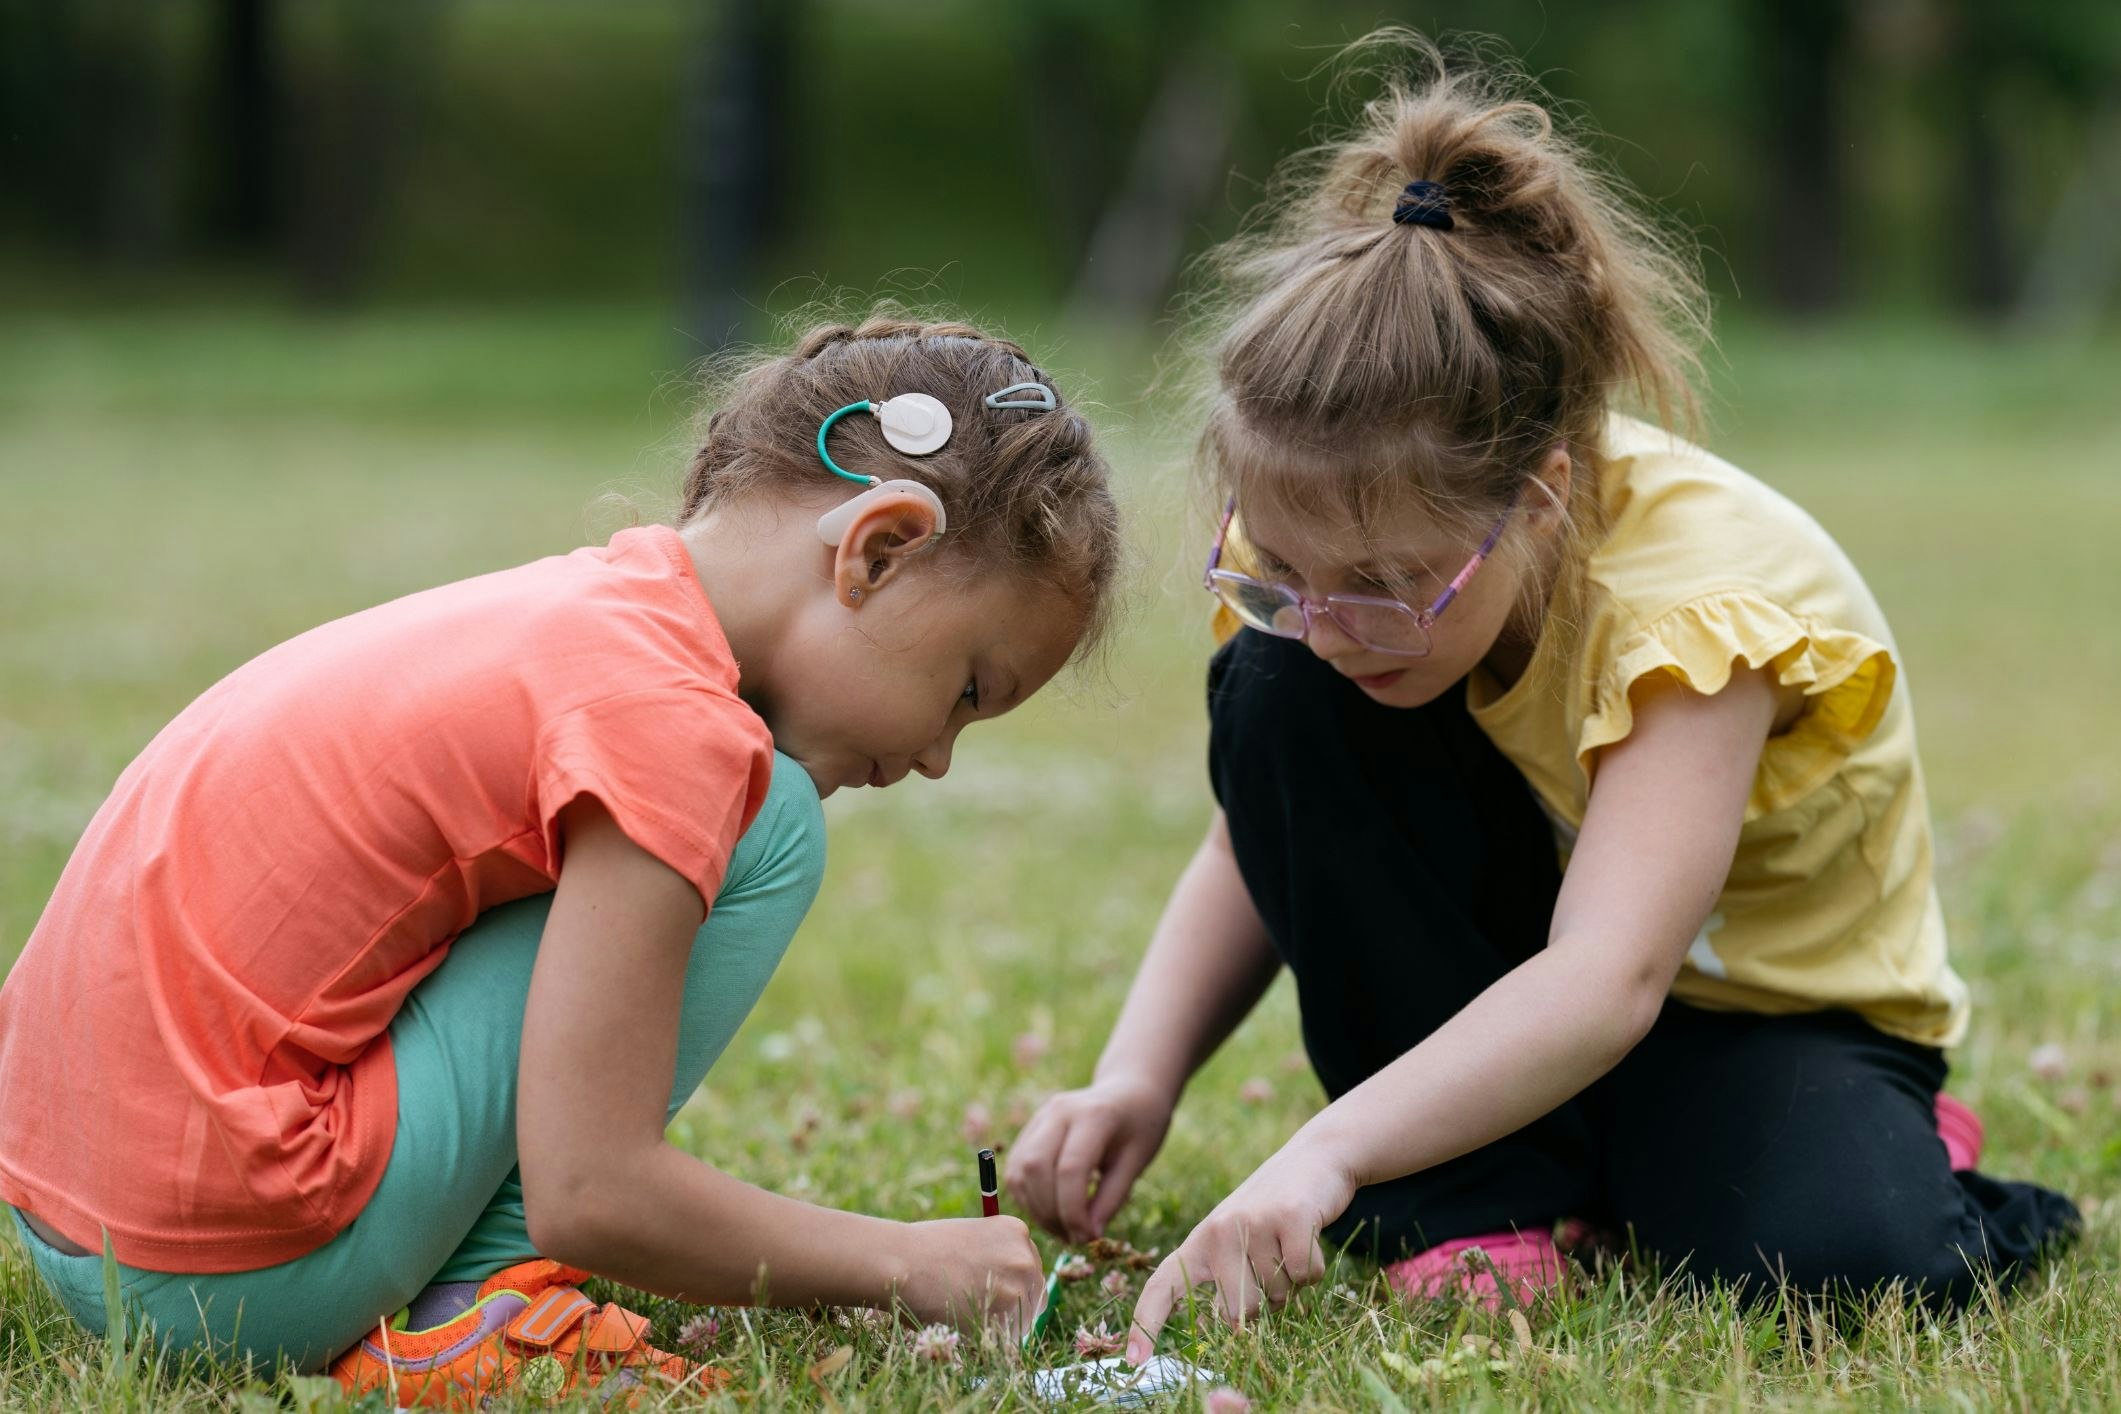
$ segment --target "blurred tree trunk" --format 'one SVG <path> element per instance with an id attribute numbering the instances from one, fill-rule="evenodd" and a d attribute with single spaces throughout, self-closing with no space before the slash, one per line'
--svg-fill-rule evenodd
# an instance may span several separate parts
<path id="1" fill-rule="evenodd" d="M 1840 303 L 1846 292 L 1847 253 L 1851 228 L 1843 117 L 1838 86 L 1852 33 L 1847 0 L 1748 0 L 1749 50 L 1756 56 L 1765 161 L 1753 195 L 1765 241 L 1762 257 L 1774 297 L 1788 308 L 1804 312 L 1822 312 Z"/>
<path id="2" fill-rule="evenodd" d="M 295 77 L 289 111 L 291 182 L 287 250 L 299 295 L 313 304 L 345 304 L 355 297 L 371 272 L 388 199 L 396 191 L 437 54 L 441 6 L 433 0 L 338 0 L 324 8 L 330 20 L 317 52 L 304 54 L 289 70 Z M 270 161 L 278 146 L 267 141 L 266 160 Z"/>
<path id="3" fill-rule="evenodd" d="M 2110 95 L 2086 128 L 2081 155 L 2032 256 L 2014 318 L 2022 328 L 2051 336 L 2087 338 L 2112 308 L 2121 282 L 2121 224 L 2114 218 L 2121 209 L 2121 90 Z"/>
<path id="4" fill-rule="evenodd" d="M 1224 162 L 1239 113 L 1239 84 L 1233 61 L 1223 47 L 1204 44 L 1181 53 L 1168 69 L 1140 129 L 1126 179 L 1107 206 L 1088 245 L 1071 303 L 1075 313 L 1138 322 L 1152 320 L 1175 284 L 1186 253 L 1189 222 L 1222 183 Z"/>
<path id="5" fill-rule="evenodd" d="M 284 225 L 281 188 L 283 121 L 273 0 L 219 0 L 215 19 L 212 142 L 218 161 L 216 198 L 209 216 L 209 234 L 221 244 L 252 251 L 274 247 Z"/>
<path id="6" fill-rule="evenodd" d="M 1053 269 L 1068 270 L 1079 265 L 1117 176 L 1124 134 L 1118 131 L 1110 80 L 1097 73 L 1101 51 L 1112 42 L 1111 23 L 1081 7 L 1038 4 L 1012 8 L 1008 30 L 1023 79 L 1019 122 L 1037 138 L 1024 146 L 1046 208 L 1042 224 Z"/>
<path id="7" fill-rule="evenodd" d="M 158 8 L 142 12 L 109 4 L 40 4 L 33 0 L 0 0 L 0 203 L 0 216 L 12 237 L 43 234 L 120 261 L 144 265 L 169 256 L 179 242 L 178 149 L 180 127 L 172 60 L 176 16 Z"/>
<path id="8" fill-rule="evenodd" d="M 1958 6 L 1957 31 L 1949 50 L 1950 89 L 1957 130 L 1955 170 L 1945 192 L 1942 228 L 1956 233 L 1952 246 L 1958 252 L 1957 293 L 1965 306 L 1985 316 L 2004 314 L 2011 300 L 2014 277 L 2006 218 L 2015 188 L 2004 154 L 1998 100 L 1999 78 L 2011 47 L 1992 21 L 1984 4 Z"/>
<path id="9" fill-rule="evenodd" d="M 680 180 L 682 185 L 680 248 L 684 332 L 704 351 L 713 351 L 740 337 L 751 317 L 743 295 L 760 269 L 762 249 L 777 231 L 791 160 L 791 93 L 799 6 L 792 0 L 730 0 L 714 8 L 720 23 L 702 19 L 681 104 Z"/>
<path id="10" fill-rule="evenodd" d="M 1954 244 L 1960 253 L 1960 290 L 1964 303 L 1975 312 L 1991 317 L 2003 314 L 2011 303 L 2013 275 L 2005 217 L 2013 187 L 1987 94 L 1977 81 L 1962 88 L 1956 178 L 1946 198 L 1945 228 L 1958 234 Z"/>

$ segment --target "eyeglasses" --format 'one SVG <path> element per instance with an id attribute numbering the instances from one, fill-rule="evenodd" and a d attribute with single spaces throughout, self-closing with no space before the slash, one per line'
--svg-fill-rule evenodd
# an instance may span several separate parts
<path id="1" fill-rule="evenodd" d="M 1303 640 L 1313 631 L 1315 618 L 1322 614 L 1365 649 L 1392 656 L 1425 657 L 1431 650 L 1430 629 L 1489 556 L 1514 511 L 1515 498 L 1456 576 L 1428 608 L 1417 610 L 1396 598 L 1335 594 L 1314 601 L 1284 583 L 1260 580 L 1219 566 L 1235 511 L 1235 495 L 1228 499 L 1202 582 L 1244 625 L 1278 637 Z"/>

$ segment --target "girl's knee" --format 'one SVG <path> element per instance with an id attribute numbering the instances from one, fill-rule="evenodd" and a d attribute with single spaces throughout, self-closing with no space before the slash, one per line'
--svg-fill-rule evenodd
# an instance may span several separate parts
<path id="1" fill-rule="evenodd" d="M 726 877 L 731 884 L 804 892 L 804 907 L 821 882 L 825 863 L 825 827 L 821 801 L 807 770 L 791 758 L 776 751 L 770 787 L 757 814 L 732 853 Z"/>
<path id="2" fill-rule="evenodd" d="M 1847 1201 L 1834 1213 L 1813 1209 L 1758 1216 L 1731 1231 L 1710 1235 L 1682 1255 L 1695 1277 L 1741 1286 L 1758 1297 L 1786 1289 L 1806 1294 L 1869 1297 L 1892 1290 L 1929 1304 L 1962 1305 L 1983 1280 L 1988 1266 L 1977 1232 L 1951 1214 L 1911 1215 L 1905 1208 L 1883 1200 L 1876 1202 Z"/>

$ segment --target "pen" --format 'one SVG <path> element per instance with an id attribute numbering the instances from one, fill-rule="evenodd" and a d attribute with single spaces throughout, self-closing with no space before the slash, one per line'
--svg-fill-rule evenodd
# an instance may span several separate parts
<path id="1" fill-rule="evenodd" d="M 994 1217 L 1000 1214 L 998 1199 L 998 1184 L 994 1150 L 982 1147 L 977 1154 L 983 1217 Z"/>
<path id="2" fill-rule="evenodd" d="M 1050 1323 L 1051 1312 L 1059 1290 L 1061 1267 L 1068 1254 L 1064 1252 L 1056 1256 L 1045 1287 L 1042 1308 L 1022 1338 L 1021 1347 L 1027 1349 L 1042 1336 Z M 983 1217 L 994 1217 L 1000 1214 L 995 1154 L 991 1148 L 981 1148 L 977 1155 Z"/>

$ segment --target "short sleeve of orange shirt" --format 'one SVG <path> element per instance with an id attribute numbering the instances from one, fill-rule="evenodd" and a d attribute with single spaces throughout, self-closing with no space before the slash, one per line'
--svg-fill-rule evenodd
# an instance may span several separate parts
<path id="1" fill-rule="evenodd" d="M 578 796 L 595 796 L 632 840 L 690 880 L 711 905 L 734 845 L 764 799 L 773 760 L 768 728 L 737 696 L 738 669 L 681 541 L 667 526 L 624 530 L 608 544 L 423 592 L 324 625 L 264 653 L 210 689 L 153 738 L 93 818 L 0 996 L 0 1195 L 94 1251 L 106 1229 L 120 1262 L 172 1273 L 247 1270 L 291 1259 L 330 1241 L 365 1205 L 387 1165 L 396 1119 L 395 1071 L 385 1030 L 409 991 L 446 960 L 450 941 L 484 909 L 556 886 L 560 864 L 559 811 Z"/>

